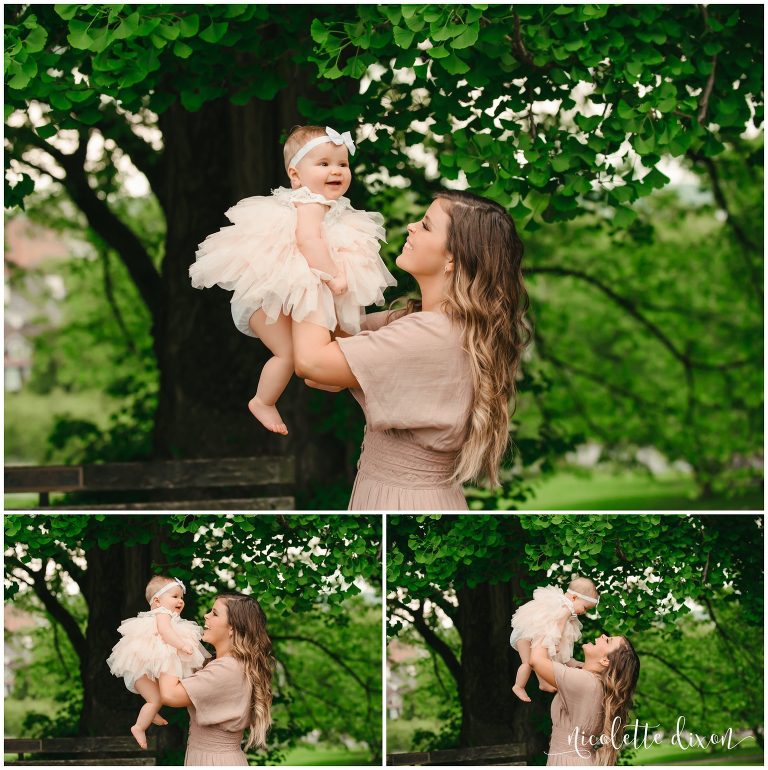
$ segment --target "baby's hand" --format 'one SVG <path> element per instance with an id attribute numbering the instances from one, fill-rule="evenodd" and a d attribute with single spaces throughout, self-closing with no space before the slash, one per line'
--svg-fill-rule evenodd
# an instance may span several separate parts
<path id="1" fill-rule="evenodd" d="M 192 646 L 190 645 L 185 645 L 180 648 L 180 652 L 190 656 L 192 655 L 194 651 Z"/>
<path id="2" fill-rule="evenodd" d="M 346 292 L 348 288 L 348 284 L 344 275 L 340 273 L 340 274 L 332 278 L 326 282 L 329 288 L 334 295 L 338 296 Z"/>

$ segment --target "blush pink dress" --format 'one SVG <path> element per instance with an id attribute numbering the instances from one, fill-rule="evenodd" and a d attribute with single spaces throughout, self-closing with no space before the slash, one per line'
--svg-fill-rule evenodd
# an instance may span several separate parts
<path id="1" fill-rule="evenodd" d="M 190 719 L 189 733 L 184 765 L 189 766 L 236 766 L 249 764 L 241 747 L 244 731 L 249 723 L 251 689 L 241 662 L 230 656 L 214 660 L 191 676 L 181 680 L 192 703 L 188 708 Z"/>
<path id="2" fill-rule="evenodd" d="M 570 668 L 561 663 L 552 661 L 558 690 L 551 705 L 552 732 L 548 754 L 547 765 L 570 766 L 593 766 L 597 764 L 595 752 L 600 746 L 598 739 L 601 734 L 603 725 L 603 691 L 600 675 L 578 668 Z"/>
<path id="3" fill-rule="evenodd" d="M 467 436 L 474 397 L 469 357 L 462 347 L 461 332 L 444 313 L 424 311 L 404 315 L 385 311 L 366 316 L 363 331 L 353 337 L 341 338 L 337 340 L 359 385 L 352 393 L 364 410 L 366 430 L 349 510 L 467 510 L 461 485 L 451 481 L 461 447 Z"/>

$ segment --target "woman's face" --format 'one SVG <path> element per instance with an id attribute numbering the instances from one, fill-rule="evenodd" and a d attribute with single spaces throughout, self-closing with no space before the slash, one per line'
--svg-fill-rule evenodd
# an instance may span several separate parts
<path id="1" fill-rule="evenodd" d="M 395 261 L 398 266 L 418 279 L 445 274 L 446 265 L 451 264 L 451 257 L 447 250 L 447 239 L 450 220 L 439 199 L 433 201 L 421 221 L 407 225 L 408 236 L 401 253 Z"/>
<path id="2" fill-rule="evenodd" d="M 624 642 L 624 638 L 620 636 L 611 637 L 604 634 L 596 639 L 593 643 L 584 644 L 583 647 L 585 658 L 600 659 L 607 657 L 611 653 L 620 648 Z"/>
<path id="3" fill-rule="evenodd" d="M 226 641 L 230 638 L 232 631 L 228 619 L 227 605 L 223 600 L 219 598 L 215 602 L 210 612 L 205 615 L 204 633 L 201 640 L 216 646 Z"/>

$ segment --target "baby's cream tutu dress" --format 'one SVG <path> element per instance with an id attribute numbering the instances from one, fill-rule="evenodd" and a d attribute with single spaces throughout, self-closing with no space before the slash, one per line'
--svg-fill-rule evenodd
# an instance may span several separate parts
<path id="1" fill-rule="evenodd" d="M 520 607 L 512 617 L 511 624 L 513 629 L 510 639 L 511 646 L 517 650 L 517 642 L 522 639 L 547 647 L 549 658 L 564 664 L 573 657 L 573 645 L 581 636 L 582 624 L 575 618 L 571 618 L 565 626 L 561 636 L 558 627 L 559 623 L 556 618 L 569 603 L 561 589 L 555 586 L 545 586 L 534 590 L 533 599 Z"/>
<path id="2" fill-rule="evenodd" d="M 200 626 L 163 607 L 159 607 L 151 611 L 141 612 L 135 617 L 124 620 L 118 629 L 122 637 L 113 648 L 106 662 L 113 675 L 123 677 L 128 690 L 136 693 L 135 682 L 144 675 L 156 681 L 161 673 L 168 673 L 184 678 L 203 666 L 204 661 L 211 656 L 201 645 L 200 640 L 203 632 Z M 157 629 L 156 617 L 159 613 L 171 615 L 171 629 L 193 647 L 193 655 L 187 655 L 164 642 Z"/>
<path id="3" fill-rule="evenodd" d="M 378 213 L 355 210 L 345 196 L 331 201 L 305 187 L 293 189 L 281 187 L 273 190 L 271 196 L 256 196 L 243 199 L 225 213 L 232 224 L 207 237 L 199 246 L 195 263 L 188 269 L 194 288 L 209 288 L 215 285 L 232 292 L 231 307 L 234 324 L 244 334 L 255 336 L 248 323 L 253 312 L 262 308 L 269 323 L 274 323 L 282 312 L 299 322 L 306 319 L 332 330 L 338 326 L 350 335 L 359 332 L 363 309 L 367 306 L 384 304 L 383 289 L 397 284 L 379 256 L 379 240 L 384 240 L 383 217 Z M 323 234 L 333 260 L 345 271 L 349 290 L 335 297 L 323 280 L 332 276 L 311 268 L 298 248 L 296 237 L 297 211 L 295 204 L 313 202 L 330 206 L 322 225 Z"/>

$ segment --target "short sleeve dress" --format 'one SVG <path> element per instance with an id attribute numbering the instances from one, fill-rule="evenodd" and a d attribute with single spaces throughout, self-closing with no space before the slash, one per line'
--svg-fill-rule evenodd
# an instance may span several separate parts
<path id="1" fill-rule="evenodd" d="M 460 484 L 451 480 L 461 448 L 467 436 L 474 397 L 469 357 L 462 347 L 461 331 L 443 312 L 421 311 L 405 315 L 383 312 L 366 316 L 363 331 L 353 337 L 338 339 L 338 343 L 360 386 L 351 392 L 363 409 L 366 421 L 365 437 L 349 508 L 353 510 L 467 510 L 467 505 Z"/>
<path id="2" fill-rule="evenodd" d="M 251 689 L 241 662 L 230 656 L 226 656 L 214 660 L 193 675 L 180 681 L 186 690 L 192 703 L 188 708 L 190 719 L 189 735 L 184 765 L 191 766 L 248 765 L 247 759 L 241 748 L 243 733 L 249 722 Z"/>
<path id="3" fill-rule="evenodd" d="M 558 691 L 551 704 L 552 733 L 548 754 L 547 765 L 575 766 L 592 766 L 597 764 L 595 753 L 600 745 L 599 738 L 602 732 L 603 712 L 603 692 L 601 680 L 599 675 L 580 668 L 571 668 L 561 663 L 552 661 Z"/>

